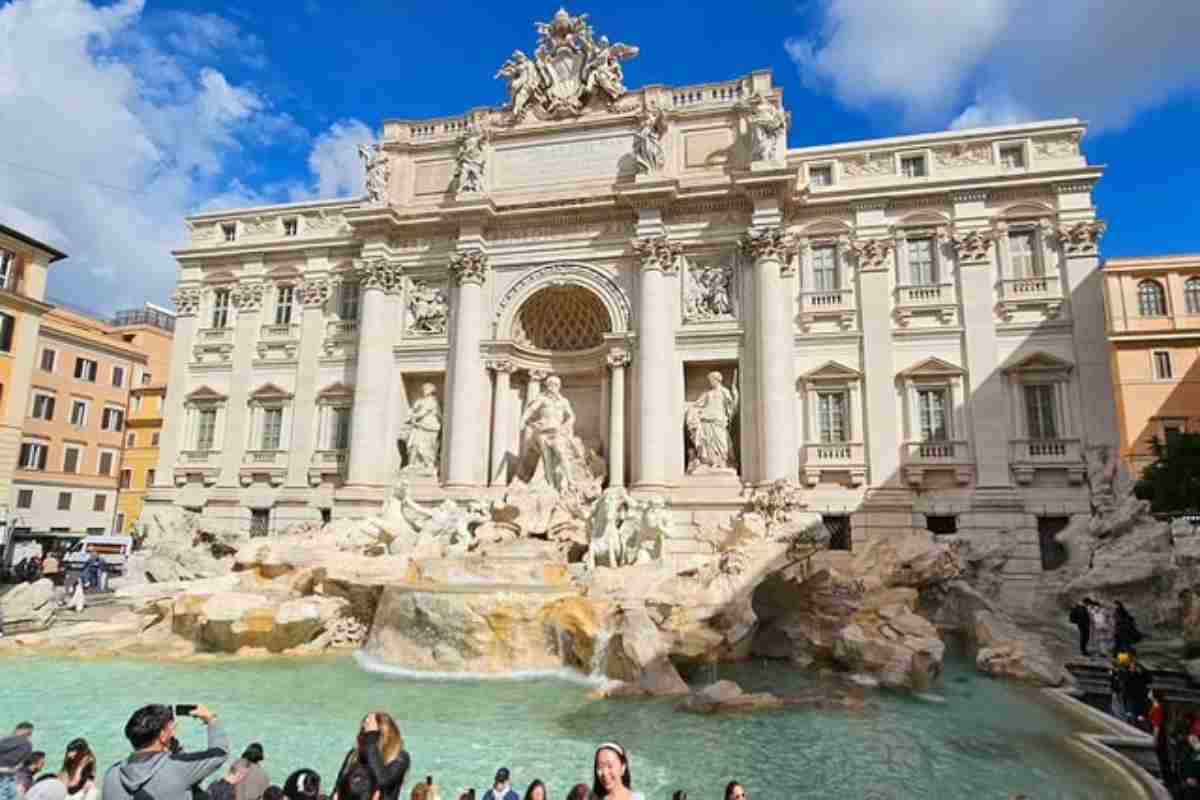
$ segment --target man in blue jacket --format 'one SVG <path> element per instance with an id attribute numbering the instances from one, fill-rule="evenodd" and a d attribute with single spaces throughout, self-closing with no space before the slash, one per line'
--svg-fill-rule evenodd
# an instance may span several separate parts
<path id="1" fill-rule="evenodd" d="M 493 788 L 484 793 L 482 800 L 520 800 L 520 796 L 511 788 L 510 779 L 510 771 L 506 768 L 502 767 L 496 772 Z M 109 800 L 106 796 L 104 800 Z"/>
<path id="2" fill-rule="evenodd" d="M 189 715 L 201 720 L 207 727 L 207 749 L 197 752 L 170 752 L 170 744 L 175 735 L 176 719 L 170 706 L 148 705 L 136 711 L 125 726 L 125 734 L 135 751 L 126 759 L 111 766 L 104 777 L 102 795 L 105 800 L 192 800 L 192 788 L 219 770 L 228 758 L 229 742 L 216 715 L 203 706 L 196 706 Z"/>
<path id="3" fill-rule="evenodd" d="M 15 800 L 17 793 L 16 773 L 23 764 L 25 760 L 32 752 L 31 738 L 33 730 L 33 723 L 21 722 L 16 726 L 12 735 L 0 739 L 0 800 Z"/>

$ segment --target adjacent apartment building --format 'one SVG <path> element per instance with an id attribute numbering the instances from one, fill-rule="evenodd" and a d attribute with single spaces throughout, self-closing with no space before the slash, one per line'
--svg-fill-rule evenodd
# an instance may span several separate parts
<path id="1" fill-rule="evenodd" d="M 144 308 L 117 312 L 113 321 L 114 334 L 147 357 L 146 367 L 130 387 L 123 457 L 119 478 L 120 495 L 118 500 L 117 531 L 129 534 L 140 515 L 147 490 L 155 481 L 167 388 L 166 379 L 169 367 L 175 319 L 173 312 L 147 303 Z"/>
<path id="2" fill-rule="evenodd" d="M 13 515 L 13 533 L 16 538 L 98 533 L 122 529 L 125 524 L 116 507 L 130 387 L 140 382 L 150 360 L 138 345 L 124 341 L 106 321 L 62 308 L 53 308 L 44 315 L 36 344 L 35 367 L 22 410 L 25 418 L 9 500 Z"/>
<path id="3" fill-rule="evenodd" d="M 0 224 L 0 508 L 8 503 L 18 457 L 41 320 L 52 307 L 43 301 L 49 265 L 67 256 L 56 249 L 12 228 Z M 0 557 L 7 535 L 7 520 L 12 510 L 9 504 L 0 523 Z"/>
<path id="4" fill-rule="evenodd" d="M 1177 432 L 1200 432 L 1200 255 L 1179 255 L 1175 256 L 1116 258 L 1107 260 L 1103 268 L 1112 376 L 1116 394 L 1122 458 L 1137 472 L 1153 460 L 1151 443 Z"/>

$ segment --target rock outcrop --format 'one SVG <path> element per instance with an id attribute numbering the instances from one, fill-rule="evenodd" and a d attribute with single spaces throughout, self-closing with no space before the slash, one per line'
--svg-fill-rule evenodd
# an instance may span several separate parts
<path id="1" fill-rule="evenodd" d="M 261 648 L 273 653 L 279 653 L 310 643 L 335 619 L 341 616 L 348 604 L 339 598 L 313 596 L 302 598 L 275 600 L 265 595 L 232 592 L 220 594 L 183 594 L 174 601 L 172 631 L 209 651 L 234 653 L 244 648 Z"/>
<path id="2" fill-rule="evenodd" d="M 994 611 L 980 610 L 975 613 L 971 637 L 977 649 L 976 666 L 981 672 L 998 677 L 1002 677 L 1043 686 L 1057 686 L 1069 679 L 1061 664 L 1051 656 L 1037 636 L 1023 631 L 1011 620 Z"/>
<path id="3" fill-rule="evenodd" d="M 50 580 L 42 579 L 35 582 L 18 584 L 0 598 L 0 617 L 6 625 L 19 625 L 36 629 L 46 628 L 50 625 L 54 617 L 56 607 L 54 586 Z"/>

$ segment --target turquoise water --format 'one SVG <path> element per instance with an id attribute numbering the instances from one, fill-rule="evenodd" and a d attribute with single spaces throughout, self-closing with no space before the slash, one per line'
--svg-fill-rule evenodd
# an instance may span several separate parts
<path id="1" fill-rule="evenodd" d="M 466 787 L 486 788 L 497 766 L 511 766 L 519 792 L 535 777 L 548 782 L 552 800 L 563 798 L 572 783 L 589 780 L 594 745 L 615 738 L 631 751 L 634 786 L 652 800 L 665 800 L 679 787 L 698 800 L 719 798 L 726 780 L 739 778 L 754 798 L 832 798 L 886 800 L 902 798 L 1006 799 L 1019 792 L 1040 799 L 1116 800 L 1121 795 L 1090 762 L 1075 760 L 1060 742 L 1071 728 L 1021 690 L 975 675 L 964 662 L 949 661 L 942 686 L 928 700 L 887 693 L 871 694 L 872 710 L 858 714 L 788 710 L 753 715 L 699 716 L 674 711 L 676 701 L 664 699 L 590 700 L 587 687 L 549 678 L 524 681 L 459 682 L 403 679 L 367 673 L 352 660 L 306 663 L 280 661 L 175 665 L 117 661 L 83 662 L 37 658 L 0 660 L 0 729 L 27 717 L 36 723 L 35 746 L 57 756 L 71 737 L 86 736 L 106 766 L 124 755 L 123 726 L 132 709 L 147 702 L 205 702 L 222 716 L 237 751 L 253 740 L 264 742 L 270 778 L 280 785 L 290 770 L 309 765 L 330 780 L 354 737 L 360 717 L 369 709 L 389 710 L 398 720 L 414 763 L 404 794 L 415 781 L 431 773 L 449 800 Z M 779 664 L 722 666 L 719 676 L 736 679 L 748 690 L 770 689 L 781 694 L 813 685 L 804 676 Z M 201 723 L 189 720 L 180 723 L 180 738 L 189 750 L 203 746 Z"/>

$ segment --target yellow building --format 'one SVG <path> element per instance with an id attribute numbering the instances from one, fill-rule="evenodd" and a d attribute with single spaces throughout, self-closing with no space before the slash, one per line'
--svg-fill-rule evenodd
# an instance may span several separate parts
<path id="1" fill-rule="evenodd" d="M 148 304 L 144 308 L 119 312 L 114 319 L 114 333 L 148 357 L 145 370 L 131 387 L 121 470 L 116 529 L 123 533 L 130 533 L 141 512 L 147 490 L 153 485 L 159 454 L 159 442 L 163 426 L 165 401 L 175 318 L 170 311 Z"/>
<path id="2" fill-rule="evenodd" d="M 1103 267 L 1112 375 L 1119 418 L 1122 456 L 1136 472 L 1153 462 L 1151 441 L 1164 439 L 1174 432 L 1200 432 L 1200 255 L 1177 255 L 1173 256 L 1110 258 Z"/>
<path id="3" fill-rule="evenodd" d="M 67 256 L 56 249 L 4 225 L 0 225 L 0 562 L 5 554 L 11 510 L 8 505 L 24 426 L 42 316 L 52 308 L 43 302 L 49 265 Z"/>

